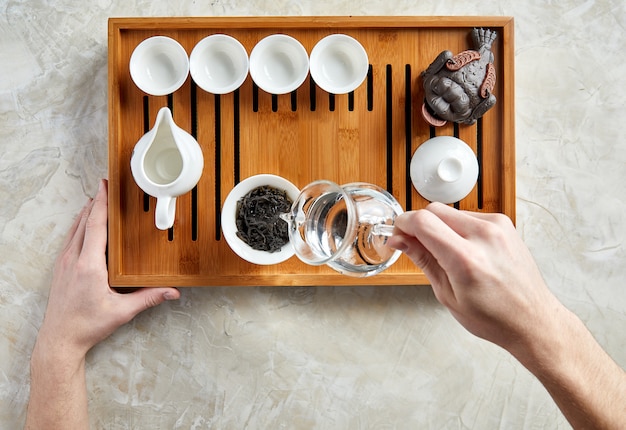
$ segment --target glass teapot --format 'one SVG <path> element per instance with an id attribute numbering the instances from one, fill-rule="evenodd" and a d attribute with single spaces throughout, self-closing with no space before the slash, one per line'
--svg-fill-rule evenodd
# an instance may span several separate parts
<path id="1" fill-rule="evenodd" d="M 326 265 L 343 274 L 358 277 L 367 277 L 381 272 L 392 265 L 399 257 L 401 252 L 387 246 L 387 239 L 392 233 L 395 218 L 404 211 L 392 195 L 382 188 L 372 184 L 357 182 L 340 186 L 332 181 L 320 180 L 311 183 L 304 187 L 292 205 L 289 213 L 282 214 L 281 218 L 288 223 L 289 240 L 298 258 L 310 265 Z"/>

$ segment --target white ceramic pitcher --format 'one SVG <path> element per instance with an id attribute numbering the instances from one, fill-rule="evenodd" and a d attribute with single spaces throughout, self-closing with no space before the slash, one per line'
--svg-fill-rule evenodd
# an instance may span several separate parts
<path id="1" fill-rule="evenodd" d="M 135 146 L 131 159 L 131 170 L 135 181 L 143 191 L 157 199 L 155 214 L 155 223 L 157 228 L 163 230 L 172 227 L 175 217 L 176 198 L 194 188 L 201 176 L 204 164 L 202 152 L 198 142 L 188 133 L 176 125 L 169 108 L 163 107 L 158 112 L 155 123 L 152 129 L 142 136 Z"/>

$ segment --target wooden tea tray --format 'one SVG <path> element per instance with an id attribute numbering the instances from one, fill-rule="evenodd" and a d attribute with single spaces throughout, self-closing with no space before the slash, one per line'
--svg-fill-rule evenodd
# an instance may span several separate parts
<path id="1" fill-rule="evenodd" d="M 413 151 L 433 135 L 456 135 L 469 144 L 479 156 L 480 175 L 477 187 L 455 206 L 476 211 L 504 213 L 515 218 L 514 81 L 513 19 L 508 17 L 395 17 L 315 17 L 111 18 L 109 22 L 109 277 L 112 286 L 181 286 L 407 285 L 428 284 L 426 276 L 404 255 L 387 271 L 370 278 L 354 278 L 338 274 L 326 266 L 314 267 L 303 264 L 296 257 L 275 266 L 257 266 L 240 259 L 230 249 L 220 231 L 220 208 L 230 190 L 243 178 L 264 172 L 283 176 L 301 188 L 312 180 L 327 179 L 340 183 L 359 181 L 377 184 L 389 190 L 406 210 L 422 208 L 429 204 L 413 189 L 407 170 Z M 249 76 L 237 92 L 220 96 L 205 93 L 189 77 L 183 87 L 170 96 L 148 97 L 133 84 L 129 72 L 129 58 L 134 48 L 144 39 L 154 35 L 167 35 L 179 41 L 189 54 L 197 42 L 212 33 L 226 33 L 238 39 L 250 52 L 258 40 L 272 33 L 286 33 L 300 40 L 309 53 L 317 41 L 331 33 L 347 33 L 360 41 L 368 53 L 371 66 L 367 80 L 353 94 L 332 96 L 316 87 L 310 78 L 293 94 L 274 96 L 257 89 Z M 421 118 L 420 109 L 424 97 L 419 75 L 443 49 L 456 53 L 473 48 L 470 35 L 472 27 L 486 27 L 498 32 L 493 48 L 498 79 L 494 91 L 498 103 L 474 126 L 447 125 L 434 130 Z M 145 196 L 135 183 L 130 172 L 130 158 L 135 143 L 153 124 L 159 107 L 171 106 L 176 123 L 196 137 L 204 152 L 205 170 L 195 190 L 177 199 L 176 223 L 170 231 L 158 231 L 154 224 L 154 199 Z"/>

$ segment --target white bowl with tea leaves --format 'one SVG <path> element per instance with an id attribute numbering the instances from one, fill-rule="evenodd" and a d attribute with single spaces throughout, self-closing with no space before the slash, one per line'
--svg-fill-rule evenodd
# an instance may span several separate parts
<path id="1" fill-rule="evenodd" d="M 221 219 L 221 226 L 224 237 L 231 249 L 241 258 L 251 263 L 259 265 L 272 265 L 286 261 L 294 255 L 294 250 L 289 241 L 287 230 L 287 222 L 280 218 L 280 214 L 289 212 L 292 202 L 296 200 L 300 192 L 294 184 L 282 177 L 270 174 L 259 174 L 244 179 L 231 190 L 226 199 L 222 208 Z"/>

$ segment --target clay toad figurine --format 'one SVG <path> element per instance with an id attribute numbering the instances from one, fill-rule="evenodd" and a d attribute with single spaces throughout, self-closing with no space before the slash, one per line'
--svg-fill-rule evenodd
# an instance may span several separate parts
<path id="1" fill-rule="evenodd" d="M 427 122 L 434 126 L 442 126 L 448 121 L 466 124 L 472 124 L 496 104 L 496 97 L 492 94 L 496 78 L 493 53 L 491 51 L 491 46 L 496 37 L 496 32 L 491 30 L 473 28 L 472 37 L 475 49 L 462 52 L 454 56 L 448 50 L 441 52 L 426 70 L 422 72 L 423 84 L 425 92 L 425 102 L 422 108 L 422 114 Z"/>

